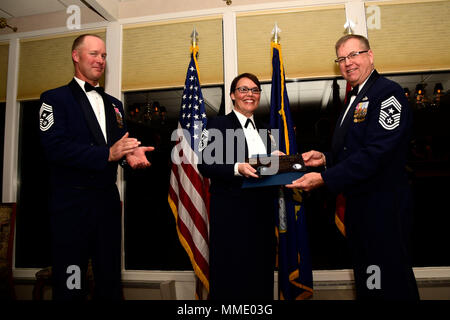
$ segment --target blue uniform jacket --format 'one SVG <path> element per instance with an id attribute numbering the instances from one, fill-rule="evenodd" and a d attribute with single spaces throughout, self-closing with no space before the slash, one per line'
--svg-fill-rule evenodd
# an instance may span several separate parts
<path id="1" fill-rule="evenodd" d="M 407 183 L 407 179 L 405 167 L 406 163 L 407 150 L 410 138 L 412 122 L 412 114 L 402 88 L 396 83 L 381 76 L 374 70 L 372 74 L 353 102 L 341 127 L 342 113 L 337 123 L 332 142 L 331 152 L 326 153 L 327 170 L 322 173 L 322 177 L 327 187 L 334 193 L 343 193 L 348 196 L 376 191 L 387 190 Z"/>
<path id="2" fill-rule="evenodd" d="M 346 199 L 345 214 L 345 228 L 353 265 L 357 298 L 386 299 L 419 299 L 418 291 L 411 265 L 410 239 L 413 215 L 411 190 L 408 184 L 406 170 L 407 152 L 410 139 L 412 122 L 412 113 L 402 89 L 398 84 L 383 77 L 374 71 L 352 104 L 341 127 L 342 114 L 338 122 L 333 136 L 331 152 L 326 154 L 327 169 L 321 174 L 327 187 L 336 193 L 343 193 Z M 370 266 L 375 266 L 379 272 L 379 285 L 375 288 L 369 286 Z"/>
<path id="3" fill-rule="evenodd" d="M 212 152 L 218 162 L 210 164 L 198 164 L 198 168 L 202 175 L 211 179 L 210 192 L 210 237 L 209 241 L 210 285 L 211 300 L 234 299 L 271 299 L 273 295 L 273 267 L 275 249 L 274 232 L 274 220 L 276 188 L 267 187 L 259 188 L 241 188 L 244 177 L 234 175 L 234 162 L 244 162 L 248 154 L 248 147 L 242 127 L 235 113 L 231 112 L 227 115 L 209 119 L 207 126 L 210 133 L 212 128 L 216 129 L 222 133 L 222 145 L 219 138 L 211 139 L 210 143 L 216 142 L 216 153 Z M 271 138 L 263 134 L 262 139 L 267 151 L 271 153 Z M 227 129 L 237 134 L 240 138 L 232 138 L 226 135 Z M 261 129 L 267 128 L 255 120 L 256 128 Z M 203 156 L 209 152 L 207 146 L 203 151 Z M 239 290 L 236 290 L 235 283 L 239 283 Z M 217 155 L 222 151 L 222 156 Z"/>
<path id="4" fill-rule="evenodd" d="M 123 106 L 120 101 L 106 93 L 102 95 L 105 108 L 106 128 L 108 141 L 106 142 L 86 94 L 74 79 L 67 85 L 44 92 L 41 96 L 40 125 L 41 142 L 51 168 L 51 182 L 54 187 L 63 186 L 81 188 L 99 188 L 113 185 L 116 181 L 118 162 L 108 162 L 109 148 L 126 133 L 126 129 Z"/>

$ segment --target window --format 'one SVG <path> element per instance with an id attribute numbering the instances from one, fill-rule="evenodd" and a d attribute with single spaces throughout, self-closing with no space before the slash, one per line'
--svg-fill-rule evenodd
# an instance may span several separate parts
<path id="1" fill-rule="evenodd" d="M 16 246 L 15 267 L 20 268 L 37 268 L 49 266 L 51 262 L 50 257 L 50 217 L 48 209 L 48 197 L 49 183 L 47 166 L 42 149 L 40 146 L 39 129 L 39 112 L 40 106 L 39 101 L 31 101 L 21 103 L 19 157 L 18 162 L 20 187 L 18 191 L 16 241 Z"/>
<path id="2" fill-rule="evenodd" d="M 125 101 L 128 128 L 131 136 L 139 139 L 143 145 L 153 145 L 156 149 L 148 155 L 152 164 L 150 168 L 143 170 L 125 170 L 125 222 L 124 226 L 125 256 L 125 269 L 140 270 L 193 270 L 187 254 L 179 242 L 174 217 L 168 202 L 168 195 L 171 166 L 171 152 L 174 144 L 171 140 L 171 135 L 178 125 L 178 120 L 181 104 L 182 89 L 170 89 L 125 93 Z M 222 104 L 222 86 L 214 86 L 212 87 L 202 87 L 206 111 L 208 117 L 216 116 Z"/>
<path id="3" fill-rule="evenodd" d="M 144 172 L 134 171 L 126 172 L 125 211 L 125 253 L 126 269 L 171 270 L 192 270 L 187 256 L 178 241 L 173 215 L 167 203 L 167 193 L 170 173 L 171 131 L 176 128 L 182 89 L 126 93 L 125 98 L 130 133 L 140 139 L 144 145 L 154 145 L 158 148 L 149 155 L 153 166 Z M 440 253 L 449 251 L 450 238 L 444 229 L 450 220 L 444 201 L 446 189 L 444 185 L 450 175 L 450 153 L 445 143 L 450 137 L 445 123 L 450 109 L 450 94 L 443 90 L 439 97 L 439 105 L 433 102 L 436 98 L 431 89 L 441 82 L 446 90 L 450 83 L 450 73 L 392 75 L 388 77 L 411 90 L 411 106 L 414 111 L 414 132 L 408 166 L 411 171 L 411 184 L 414 195 L 415 221 L 413 236 L 413 248 L 414 266 L 441 266 L 450 265 L 450 257 Z M 291 110 L 296 128 L 299 153 L 314 149 L 324 151 L 329 149 L 333 130 L 339 113 L 339 104 L 345 93 L 345 81 L 339 77 L 319 80 L 288 81 L 287 86 Z M 324 190 L 318 190 L 307 194 L 305 201 L 312 264 L 314 270 L 351 269 L 346 240 L 340 233 L 334 223 L 334 198 Z M 207 87 L 202 89 L 206 100 L 212 105 L 208 109 L 208 118 L 215 116 L 220 108 L 222 92 L 220 87 Z M 271 83 L 262 83 L 261 103 L 255 115 L 265 121 L 269 121 Z M 414 103 L 414 89 L 417 83 L 425 79 L 430 89 L 426 95 L 425 104 Z M 160 116 L 154 113 L 154 106 L 167 110 L 166 124 L 162 126 Z M 339 86 L 338 100 L 333 101 L 333 79 Z M 431 152 L 426 143 L 432 144 Z"/>
<path id="4" fill-rule="evenodd" d="M 198 43 L 199 51 L 198 59 L 201 82 L 202 86 L 208 85 L 219 84 L 223 82 L 223 55 L 222 32 L 222 19 L 218 17 L 207 17 L 202 19 L 159 22 L 144 24 L 124 26 L 123 34 L 122 77 L 122 91 L 128 91 L 147 90 L 159 88 L 171 88 L 184 85 L 187 64 L 189 59 L 189 51 L 191 34 L 195 28 L 199 35 Z"/>
<path id="5" fill-rule="evenodd" d="M 447 121 L 450 115 L 450 72 L 445 72 L 385 75 L 389 78 L 399 83 L 409 94 L 410 105 L 414 115 L 414 129 L 407 168 L 413 193 L 414 209 L 414 224 L 412 237 L 413 267 L 436 266 L 450 266 L 450 256 L 441 253 L 449 251 L 450 237 L 446 229 L 450 221 L 450 211 L 446 204 L 448 178 L 450 174 L 450 152 L 447 146 L 450 136 Z M 333 79 L 323 80 L 288 82 L 287 87 L 291 110 L 296 128 L 299 153 L 313 149 L 323 151 L 328 150 L 331 142 L 331 137 L 338 114 L 339 102 L 332 99 L 333 95 L 331 90 L 326 90 L 332 83 Z M 350 261 L 347 251 L 345 238 L 341 236 L 334 223 L 334 198 L 330 198 L 324 190 L 317 190 L 308 194 L 305 202 L 313 270 L 350 268 Z M 264 85 L 260 109 L 263 116 L 270 105 L 270 83 Z M 336 81 L 340 87 L 339 94 L 342 102 L 345 92 L 345 81 L 341 79 Z M 328 103 L 322 103 L 325 98 Z"/>
<path id="6" fill-rule="evenodd" d="M 335 59 L 333 47 L 334 43 L 342 34 L 342 30 L 345 19 L 345 9 L 343 5 L 325 6 L 308 7 L 276 12 L 270 11 L 264 11 L 252 13 L 240 13 L 236 19 L 236 29 L 238 57 L 238 73 L 250 72 L 258 76 L 260 81 L 270 80 L 272 76 L 270 42 L 272 37 L 271 33 L 276 22 L 281 31 L 280 40 L 283 50 L 283 62 L 287 71 L 286 76 L 290 78 L 330 77 L 339 75 L 339 71 L 333 63 L 326 63 Z"/>
<path id="7" fill-rule="evenodd" d="M 413 265 L 417 267 L 434 266 L 450 266 L 450 258 L 448 254 L 442 254 L 450 250 L 450 236 L 446 227 L 450 222 L 450 217 L 446 199 L 448 192 L 448 179 L 450 175 L 450 151 L 447 146 L 450 138 L 450 132 L 448 128 L 448 121 L 450 114 L 450 72 L 432 72 L 411 74 L 387 76 L 392 80 L 396 81 L 409 91 L 409 99 L 414 113 L 413 126 L 414 130 L 410 148 L 408 167 L 413 194 L 414 204 L 413 260 Z"/>
<path id="8" fill-rule="evenodd" d="M 148 154 L 153 166 L 143 171 L 125 171 L 124 216 L 124 243 L 125 269 L 150 270 L 192 270 L 188 257 L 179 243 L 173 215 L 167 201 L 170 170 L 171 133 L 176 128 L 181 96 L 189 53 L 190 35 L 194 26 L 199 33 L 199 66 L 209 118 L 224 110 L 223 76 L 231 70 L 223 70 L 224 62 L 222 36 L 234 30 L 222 30 L 222 16 L 208 16 L 196 19 L 177 19 L 134 25 L 124 25 L 122 49 L 122 86 L 130 133 L 147 145 L 153 145 L 158 149 Z M 414 116 L 414 132 L 408 163 L 415 204 L 415 222 L 413 238 L 414 266 L 450 266 L 449 248 L 450 238 L 446 229 L 450 219 L 445 201 L 449 172 L 448 130 L 450 74 L 449 70 L 448 1 L 411 1 L 405 2 L 366 3 L 366 8 L 379 5 L 381 29 L 373 28 L 373 12 L 366 10 L 368 33 L 379 71 L 409 89 Z M 237 68 L 239 72 L 252 72 L 265 81 L 257 115 L 267 121 L 269 116 L 271 64 L 270 59 L 270 33 L 276 21 L 282 30 L 281 39 L 291 110 L 295 124 L 300 153 L 311 149 L 328 150 L 339 109 L 333 103 L 330 87 L 336 78 L 340 88 L 340 99 L 344 97 L 345 83 L 334 63 L 334 42 L 341 35 L 346 18 L 344 4 L 333 6 L 313 6 L 284 10 L 245 12 L 236 11 Z M 16 267 L 43 267 L 50 264 L 49 239 L 50 235 L 46 192 L 48 188 L 45 163 L 39 144 L 38 121 L 39 102 L 28 101 L 21 104 L 20 130 L 16 248 Z M 310 193 L 306 198 L 307 215 L 313 270 L 351 268 L 345 240 L 334 225 L 333 200 L 322 190 Z M 64 72 L 48 81 L 46 69 L 41 67 L 49 57 L 47 48 L 62 48 L 68 53 L 74 35 L 64 34 L 62 38 L 20 39 L 18 99 L 36 99 L 44 89 L 64 84 L 70 80 L 63 75 L 72 70 L 70 55 L 63 54 L 57 64 Z M 444 86 L 437 105 L 433 87 L 439 82 Z M 417 99 L 415 86 L 426 82 L 425 94 Z M 0 104 L 0 134 L 4 123 L 4 104 Z M 0 84 L 0 93 L 6 92 L 6 82 Z M 0 45 L 0 52 L 8 53 L 7 46 Z M 1 60 L 0 71 L 8 65 Z M 36 51 L 42 59 L 36 60 Z"/>
<path id="9" fill-rule="evenodd" d="M 400 72 L 440 70 L 448 70 L 450 66 L 450 61 L 448 53 L 450 49 L 450 21 L 448 17 L 450 13 L 450 1 L 404 1 L 403 3 L 396 1 L 372 3 L 366 1 L 366 17 L 370 44 L 375 56 L 375 62 L 379 72 L 387 73 Z"/>
<path id="10" fill-rule="evenodd" d="M 0 103 L 0 167 L 0 176 L 1 180 L 0 181 L 3 181 L 3 168 L 4 148 L 4 144 L 5 124 L 5 118 L 6 104 L 4 103 Z M 0 186 L 0 198 L 3 194 L 3 183 L 1 183 Z"/>

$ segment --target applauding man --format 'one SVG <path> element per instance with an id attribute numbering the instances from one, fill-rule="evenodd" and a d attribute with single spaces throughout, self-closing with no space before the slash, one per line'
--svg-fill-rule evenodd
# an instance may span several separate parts
<path id="1" fill-rule="evenodd" d="M 120 101 L 105 93 L 98 83 L 106 68 L 106 50 L 104 41 L 96 35 L 85 34 L 75 39 L 72 48 L 72 58 L 76 75 L 68 85 L 45 92 L 41 96 L 40 123 L 41 142 L 51 169 L 50 177 L 51 181 L 50 204 L 52 231 L 52 254 L 53 298 L 59 300 L 85 299 L 86 295 L 86 275 L 89 259 L 92 259 L 95 284 L 94 298 L 105 299 L 121 299 L 121 204 L 116 182 L 118 164 L 128 164 L 133 168 L 143 168 L 151 166 L 144 153 L 155 149 L 151 147 L 141 147 L 139 141 L 129 137 L 126 127 L 123 107 Z"/>

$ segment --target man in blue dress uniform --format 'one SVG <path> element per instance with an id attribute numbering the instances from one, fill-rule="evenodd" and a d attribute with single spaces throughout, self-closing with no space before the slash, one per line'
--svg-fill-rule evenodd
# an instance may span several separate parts
<path id="1" fill-rule="evenodd" d="M 116 182 L 118 162 L 126 163 L 133 168 L 143 168 L 151 166 L 144 153 L 155 149 L 151 147 L 140 147 L 140 142 L 128 136 L 122 103 L 115 98 L 105 93 L 97 84 L 104 71 L 106 64 L 106 50 L 104 41 L 96 35 L 85 34 L 75 39 L 72 49 L 72 58 L 76 75 L 69 84 L 46 92 L 41 95 L 40 126 L 41 142 L 51 168 L 50 177 L 51 184 L 50 203 L 52 230 L 52 251 L 53 299 L 84 299 L 86 295 L 86 274 L 89 258 L 92 259 L 95 286 L 94 297 L 102 299 L 121 299 L 121 204 Z"/>
<path id="2" fill-rule="evenodd" d="M 405 168 L 412 123 L 412 113 L 402 89 L 398 84 L 379 75 L 374 68 L 374 56 L 367 39 L 358 35 L 348 35 L 341 38 L 336 44 L 337 63 L 343 76 L 353 88 L 352 95 L 347 98 L 348 103 L 338 119 L 332 141 L 331 152 L 308 151 L 302 155 L 307 166 L 325 166 L 325 171 L 308 173 L 287 187 L 296 187 L 308 191 L 324 185 L 335 194 L 343 194 L 346 200 L 345 217 L 345 229 L 349 244 L 354 271 L 357 299 L 419 299 L 418 291 L 411 264 L 410 245 L 410 237 L 412 226 L 412 199 Z"/>

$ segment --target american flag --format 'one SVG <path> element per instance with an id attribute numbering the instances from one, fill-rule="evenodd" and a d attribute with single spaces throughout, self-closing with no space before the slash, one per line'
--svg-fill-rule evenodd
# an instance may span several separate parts
<path id="1" fill-rule="evenodd" d="M 172 166 L 168 200 L 176 221 L 177 230 L 180 242 L 188 254 L 196 276 L 196 299 L 206 299 L 209 291 L 209 179 L 202 177 L 197 168 L 198 158 L 198 146 L 207 123 L 204 101 L 200 85 L 196 56 L 199 47 L 192 47 L 191 52 L 191 57 L 187 72 L 180 110 L 177 134 L 178 139 L 172 153 Z"/>

